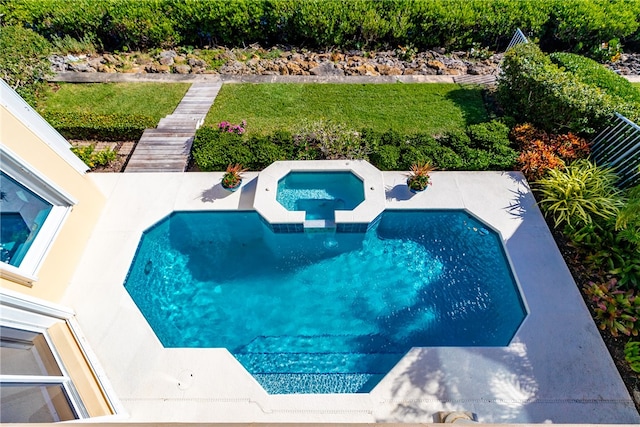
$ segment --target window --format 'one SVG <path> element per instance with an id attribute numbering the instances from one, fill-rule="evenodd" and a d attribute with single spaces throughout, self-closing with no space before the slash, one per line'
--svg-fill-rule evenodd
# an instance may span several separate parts
<path id="1" fill-rule="evenodd" d="M 37 173 L 21 159 L 4 147 L 0 147 L 1 165 L 0 184 L 0 266 L 3 274 L 21 283 L 29 284 L 35 280 L 37 272 L 57 233 L 75 201 L 48 180 Z"/>
<path id="2" fill-rule="evenodd" d="M 83 411 L 78 399 L 74 398 L 76 394 L 71 381 L 53 351 L 44 333 L 4 326 L 0 326 L 0 423 L 49 423 L 77 419 Z"/>
<path id="3" fill-rule="evenodd" d="M 42 226 L 53 206 L 20 184 L 4 173 L 0 171 L 0 261 L 16 266 L 20 264 Z"/>

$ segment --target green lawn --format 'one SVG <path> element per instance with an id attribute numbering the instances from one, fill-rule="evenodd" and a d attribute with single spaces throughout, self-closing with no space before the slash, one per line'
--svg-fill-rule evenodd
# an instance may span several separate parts
<path id="1" fill-rule="evenodd" d="M 191 84 L 185 83 L 132 83 L 66 84 L 62 83 L 57 91 L 49 90 L 38 98 L 38 111 L 66 112 L 75 111 L 81 112 L 88 111 L 98 114 L 138 114 L 152 117 L 159 121 L 163 117 L 173 112 Z"/>
<path id="2" fill-rule="evenodd" d="M 479 87 L 462 87 L 456 84 L 394 84 L 224 84 L 204 123 L 214 126 L 221 121 L 240 123 L 243 119 L 247 121 L 247 132 L 264 134 L 283 129 L 295 130 L 301 121 L 326 119 L 346 124 L 354 129 L 372 128 L 378 131 L 393 129 L 402 133 L 427 132 L 434 135 L 487 120 L 487 114 Z"/>

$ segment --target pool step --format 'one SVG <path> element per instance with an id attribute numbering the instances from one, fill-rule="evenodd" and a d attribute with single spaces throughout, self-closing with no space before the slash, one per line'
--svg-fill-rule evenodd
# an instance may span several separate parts
<path id="1" fill-rule="evenodd" d="M 404 351 L 396 346 L 392 346 L 389 342 L 388 338 L 380 334 L 358 335 L 333 335 L 328 334 L 324 335 L 258 336 L 247 344 L 234 350 L 234 353 L 303 353 L 307 352 L 318 353 L 350 353 L 359 348 L 373 348 L 377 349 L 376 353 L 398 353 Z"/>
<path id="2" fill-rule="evenodd" d="M 297 373 L 318 373 L 327 374 L 331 373 L 350 374 L 360 373 L 373 374 L 385 374 L 403 357 L 404 353 L 234 353 L 235 358 L 252 374 Z"/>
<path id="3" fill-rule="evenodd" d="M 364 393 L 368 392 L 382 379 L 382 375 L 377 375 L 357 373 L 355 374 L 254 374 L 254 377 L 269 394 L 307 394 L 314 393 L 318 394 L 339 393 Z"/>

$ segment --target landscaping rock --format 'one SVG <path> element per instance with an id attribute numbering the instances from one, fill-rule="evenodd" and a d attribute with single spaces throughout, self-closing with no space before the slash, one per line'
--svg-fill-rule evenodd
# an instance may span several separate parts
<path id="1" fill-rule="evenodd" d="M 184 64 L 182 65 L 178 65 L 174 66 L 174 72 L 180 74 L 189 74 L 192 70 L 192 68 L 188 65 Z"/>
<path id="2" fill-rule="evenodd" d="M 244 49 L 227 49 L 216 46 L 215 50 L 223 52 L 216 56 L 227 62 L 213 70 L 204 59 L 198 57 L 199 49 L 187 54 L 179 54 L 174 50 L 166 50 L 151 58 L 147 55 L 134 52 L 125 53 L 118 55 L 107 53 L 100 55 L 52 55 L 50 59 L 52 71 L 57 72 L 67 71 L 82 72 L 112 72 L 125 69 L 129 72 L 196 74 L 211 73 L 238 75 L 314 75 L 322 76 L 361 75 L 369 76 L 384 75 L 392 76 L 405 75 L 485 75 L 496 74 L 502 55 L 479 50 L 446 52 L 443 48 L 413 53 L 401 49 L 371 52 L 354 50 L 346 51 L 319 52 L 299 51 L 282 47 L 276 47 L 266 50 L 257 45 L 252 45 Z M 619 61 L 606 65 L 622 75 L 640 75 L 640 54 L 623 54 Z M 275 48 L 279 49 L 278 55 L 272 55 Z"/>
<path id="3" fill-rule="evenodd" d="M 309 72 L 311 75 L 324 76 L 343 76 L 345 71 L 337 67 L 334 63 L 330 62 L 324 62 L 316 66 L 309 68 Z"/>
<path id="4" fill-rule="evenodd" d="M 381 75 L 402 75 L 403 71 L 398 67 L 388 65 L 384 64 L 378 64 L 377 66 L 377 70 L 380 74 Z"/>
<path id="5" fill-rule="evenodd" d="M 174 61 L 173 57 L 161 57 L 159 61 L 161 65 L 171 66 L 174 65 Z"/>

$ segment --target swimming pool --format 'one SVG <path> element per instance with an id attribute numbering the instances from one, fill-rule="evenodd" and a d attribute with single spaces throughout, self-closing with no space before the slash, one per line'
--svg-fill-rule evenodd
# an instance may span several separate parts
<path id="1" fill-rule="evenodd" d="M 369 391 L 414 346 L 506 346 L 527 314 L 499 236 L 465 211 L 384 211 L 378 224 L 366 233 L 273 233 L 255 212 L 175 212 L 149 229 L 144 234 L 124 285 L 165 347 L 227 347 L 269 393 L 349 393 Z"/>

